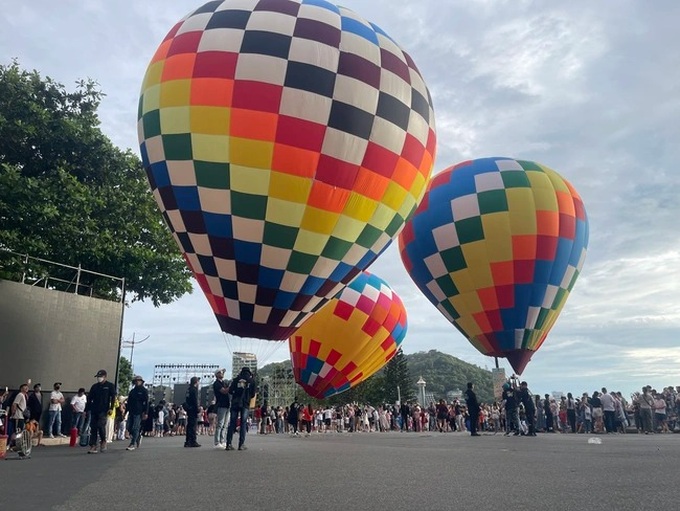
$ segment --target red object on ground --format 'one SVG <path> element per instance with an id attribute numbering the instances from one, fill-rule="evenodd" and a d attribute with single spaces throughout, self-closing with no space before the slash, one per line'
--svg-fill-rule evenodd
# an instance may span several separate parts
<path id="1" fill-rule="evenodd" d="M 74 427 L 70 431 L 70 440 L 69 444 L 71 448 L 72 447 L 76 446 L 78 439 L 78 429 Z"/>

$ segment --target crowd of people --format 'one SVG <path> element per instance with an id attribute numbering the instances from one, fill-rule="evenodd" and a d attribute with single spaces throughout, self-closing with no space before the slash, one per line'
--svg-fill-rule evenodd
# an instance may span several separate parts
<path id="1" fill-rule="evenodd" d="M 233 436 L 238 432 L 237 449 L 245 450 L 246 433 L 252 428 L 259 434 L 286 434 L 297 436 L 318 433 L 391 432 L 467 432 L 476 437 L 481 432 L 533 436 L 537 433 L 573 433 L 596 434 L 638 432 L 646 434 L 680 432 L 680 387 L 669 386 L 659 391 L 646 386 L 628 399 L 619 392 L 610 392 L 606 388 L 575 397 L 570 393 L 558 396 L 531 394 L 527 384 L 512 378 L 504 384 L 501 398 L 491 403 L 479 403 L 471 382 L 462 398 L 448 402 L 444 399 L 424 405 L 415 401 L 378 405 L 350 403 L 339 406 L 316 406 L 296 400 L 288 406 L 269 406 L 267 400 L 255 407 L 256 383 L 249 369 L 244 367 L 236 378 L 230 381 L 224 380 L 224 368 L 217 371 L 212 384 L 215 398 L 206 407 L 199 404 L 199 377 L 192 378 L 183 403 L 151 402 L 142 376 L 134 376 L 132 388 L 126 397 L 118 395 L 105 370 L 96 372 L 97 381 L 87 393 L 83 387 L 67 403 L 56 381 L 49 397 L 44 433 L 40 426 L 43 413 L 43 398 L 40 384 L 34 385 L 31 393 L 27 382 L 14 394 L 5 391 L 0 394 L 0 404 L 4 413 L 0 415 L 0 423 L 6 434 L 27 429 L 40 446 L 43 437 L 64 437 L 61 414 L 63 407 L 70 406 L 71 428 L 75 428 L 81 444 L 89 446 L 88 453 L 104 452 L 111 441 L 129 441 L 128 450 L 138 449 L 143 437 L 185 436 L 184 447 L 199 447 L 198 437 L 210 437 L 215 447 L 233 451 Z"/>

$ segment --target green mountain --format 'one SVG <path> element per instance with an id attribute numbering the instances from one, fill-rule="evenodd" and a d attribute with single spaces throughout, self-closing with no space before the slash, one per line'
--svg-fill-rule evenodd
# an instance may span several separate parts
<path id="1" fill-rule="evenodd" d="M 426 384 L 426 392 L 432 392 L 436 398 L 446 398 L 446 392 L 458 390 L 462 392 L 466 390 L 468 382 L 474 382 L 479 402 L 493 402 L 493 385 L 491 372 L 474 365 L 465 362 L 453 356 L 434 350 L 427 352 L 422 352 L 406 355 L 411 376 L 415 382 L 422 376 Z"/>
<path id="2" fill-rule="evenodd" d="M 416 395 L 415 382 L 421 377 L 426 381 L 426 392 L 434 394 L 435 398 L 446 398 L 446 393 L 450 391 L 465 391 L 468 382 L 474 382 L 479 400 L 483 402 L 493 402 L 493 389 L 491 372 L 474 365 L 465 362 L 453 356 L 434 350 L 426 352 L 420 352 L 404 356 L 407 362 L 410 379 L 413 384 L 413 390 L 412 395 Z M 363 394 L 352 390 L 344 393 L 332 399 L 334 403 L 338 401 L 353 401 L 363 395 L 371 401 L 385 401 L 384 397 L 376 395 L 377 380 L 384 381 L 384 368 L 355 389 L 360 390 L 365 387 Z M 291 369 L 290 360 L 268 364 L 258 370 L 258 378 L 275 375 L 280 377 Z"/>

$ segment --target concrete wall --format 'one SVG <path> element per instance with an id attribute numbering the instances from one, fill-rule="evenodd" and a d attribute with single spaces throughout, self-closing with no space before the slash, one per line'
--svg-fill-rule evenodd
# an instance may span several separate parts
<path id="1" fill-rule="evenodd" d="M 75 392 L 81 386 L 88 390 L 95 381 L 94 374 L 102 368 L 107 370 L 110 381 L 114 382 L 119 350 L 123 304 L 4 280 L 0 280 L 0 385 L 16 388 L 30 377 L 33 383 L 41 383 L 48 402 L 53 383 L 58 380 L 63 383 L 62 392 Z"/>

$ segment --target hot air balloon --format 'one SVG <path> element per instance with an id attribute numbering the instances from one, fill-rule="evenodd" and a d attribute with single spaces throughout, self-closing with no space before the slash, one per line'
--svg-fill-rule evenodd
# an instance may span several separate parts
<path id="1" fill-rule="evenodd" d="M 374 260 L 395 238 L 422 198 L 432 169 L 436 139 L 430 94 L 413 60 L 382 30 L 351 11 L 322 0 L 229 0 L 208 2 L 177 23 L 162 41 L 146 71 L 139 102 L 138 127 L 141 155 L 156 202 L 225 333 L 264 339 L 287 339 L 310 313 L 322 306 Z"/>
<path id="2" fill-rule="evenodd" d="M 337 295 L 305 322 L 289 340 L 293 371 L 296 380 L 310 396 L 321 399 L 343 392 L 357 385 L 382 368 L 396 353 L 406 334 L 407 328 L 407 316 L 402 301 L 383 279 L 364 271 Z"/>
<path id="3" fill-rule="evenodd" d="M 583 203 L 573 186 L 553 170 L 535 162 L 502 158 L 484 158 L 464 162 L 445 170 L 433 178 L 425 198 L 399 238 L 401 257 L 414 282 L 443 315 L 483 354 L 507 359 L 518 374 L 522 373 L 534 352 L 541 346 L 563 307 L 584 263 L 588 241 L 588 222 Z"/>

